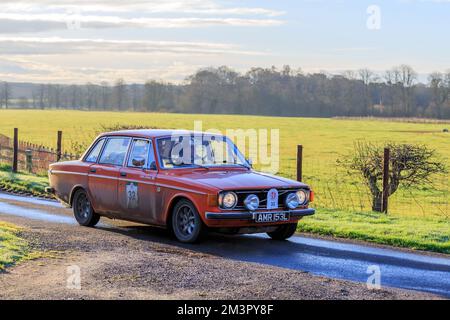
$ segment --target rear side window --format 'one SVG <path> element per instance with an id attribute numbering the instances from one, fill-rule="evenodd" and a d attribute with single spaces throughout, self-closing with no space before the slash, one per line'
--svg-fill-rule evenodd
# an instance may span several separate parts
<path id="1" fill-rule="evenodd" d="M 104 164 L 109 164 L 113 165 L 122 166 L 124 162 L 128 149 L 131 139 L 129 138 L 109 138 L 107 142 L 103 152 L 100 158 L 99 163 Z"/>
<path id="2" fill-rule="evenodd" d="M 132 150 L 128 161 L 128 167 L 146 168 L 149 167 L 149 157 L 150 155 L 151 145 L 150 141 L 146 140 L 135 140 L 133 144 Z M 150 160 L 150 161 L 154 161 L 153 152 Z"/>
<path id="3" fill-rule="evenodd" d="M 105 141 L 105 139 L 100 139 L 92 149 L 85 159 L 86 162 L 96 163 L 98 159 L 100 153 Z"/>

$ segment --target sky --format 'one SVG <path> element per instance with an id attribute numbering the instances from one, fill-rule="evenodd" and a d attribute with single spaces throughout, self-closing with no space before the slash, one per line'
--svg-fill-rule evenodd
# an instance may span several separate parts
<path id="1" fill-rule="evenodd" d="M 179 83 L 200 68 L 226 65 L 243 73 L 251 67 L 265 67 L 289 65 L 306 73 L 321 71 L 336 74 L 349 70 L 368 68 L 380 74 L 394 66 L 402 64 L 409 64 L 419 73 L 419 80 L 426 81 L 429 72 L 450 70 L 450 0 L 276 0 L 240 0 L 58 0 L 0 0 L 0 81 L 59 83 L 113 82 L 120 77 L 129 82 L 142 83 L 150 79 Z"/>

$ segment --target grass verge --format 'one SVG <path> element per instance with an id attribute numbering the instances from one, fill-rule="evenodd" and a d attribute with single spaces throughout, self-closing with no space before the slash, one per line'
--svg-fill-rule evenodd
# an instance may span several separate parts
<path id="1" fill-rule="evenodd" d="M 45 189 L 48 185 L 48 178 L 44 177 L 20 173 L 15 174 L 11 172 L 10 166 L 0 165 L 0 190 L 4 191 L 37 196 L 41 196 L 44 197 L 49 195 L 45 193 Z"/>
<path id="2" fill-rule="evenodd" d="M 373 212 L 351 212 L 318 208 L 315 216 L 304 218 L 299 224 L 298 231 L 315 234 L 360 240 L 374 243 L 414 249 L 432 251 L 442 253 L 450 254 L 450 219 L 443 217 L 431 216 L 427 217 L 386 215 Z"/>
<path id="3" fill-rule="evenodd" d="M 10 224 L 4 222 L 0 222 L 0 271 L 4 270 L 5 268 L 14 264 L 23 259 L 27 258 L 29 254 L 29 249 L 26 241 L 19 236 L 20 228 Z"/>

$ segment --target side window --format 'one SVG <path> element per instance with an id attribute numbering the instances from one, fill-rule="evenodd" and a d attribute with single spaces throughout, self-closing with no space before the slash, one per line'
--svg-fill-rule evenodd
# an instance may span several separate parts
<path id="1" fill-rule="evenodd" d="M 92 149 L 85 159 L 86 162 L 96 163 L 99 156 L 101 150 L 104 144 L 105 140 L 106 139 L 100 139 Z"/>
<path id="2" fill-rule="evenodd" d="M 115 165 L 122 166 L 126 156 L 130 142 L 131 138 L 109 138 L 102 154 L 99 163 L 102 164 L 110 164 Z"/>
<path id="3" fill-rule="evenodd" d="M 152 145 L 149 140 L 140 140 L 138 139 L 134 141 L 131 153 L 130 154 L 127 165 L 130 167 L 141 168 L 147 168 L 152 167 L 152 162 L 154 166 L 155 160 Z"/>

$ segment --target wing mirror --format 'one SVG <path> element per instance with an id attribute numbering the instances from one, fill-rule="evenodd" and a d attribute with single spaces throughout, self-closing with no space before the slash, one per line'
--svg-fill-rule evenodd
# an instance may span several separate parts
<path id="1" fill-rule="evenodd" d="M 145 158 L 141 157 L 137 157 L 132 159 L 132 165 L 135 167 L 142 167 L 144 166 L 146 161 Z"/>
<path id="2" fill-rule="evenodd" d="M 152 170 L 157 170 L 156 162 L 154 161 L 152 162 L 151 163 L 149 169 Z"/>

